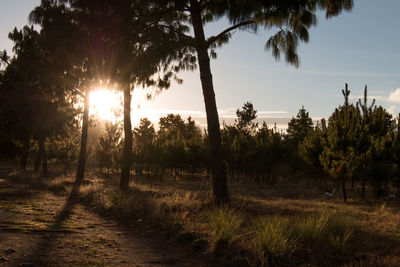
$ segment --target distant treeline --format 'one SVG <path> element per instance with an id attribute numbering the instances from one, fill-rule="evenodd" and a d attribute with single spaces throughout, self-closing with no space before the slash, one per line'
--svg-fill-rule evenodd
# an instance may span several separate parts
<path id="1" fill-rule="evenodd" d="M 327 121 L 323 119 L 315 125 L 304 107 L 300 109 L 297 115 L 290 120 L 286 134 L 273 127 L 269 128 L 265 123 L 259 125 L 254 122 L 258 114 L 249 101 L 236 111 L 237 117 L 235 125 L 223 125 L 222 140 L 225 161 L 231 181 L 246 181 L 250 183 L 272 183 L 280 176 L 289 176 L 288 181 L 301 177 L 311 177 L 318 180 L 322 189 L 331 190 L 327 184 L 328 178 L 334 178 L 336 182 L 336 192 L 341 191 L 345 202 L 347 199 L 346 185 L 359 188 L 360 196 L 364 198 L 367 184 L 375 196 L 386 197 L 399 192 L 400 179 L 400 147 L 399 124 L 383 107 L 375 105 L 374 101 L 368 105 L 366 87 L 364 98 L 355 105 L 348 102 L 349 89 L 342 90 L 346 101 L 334 111 Z M 209 159 L 207 135 L 194 122 L 190 117 L 185 122 L 180 115 L 170 114 L 160 119 L 158 132 L 148 119 L 142 119 L 139 126 L 133 130 L 134 139 L 133 146 L 133 163 L 136 174 L 161 178 L 166 174 L 176 176 L 185 173 L 196 179 L 196 174 L 209 173 Z M 100 137 L 94 155 L 100 167 L 110 170 L 119 168 L 121 154 L 121 131 L 118 126 L 109 123 Z"/>

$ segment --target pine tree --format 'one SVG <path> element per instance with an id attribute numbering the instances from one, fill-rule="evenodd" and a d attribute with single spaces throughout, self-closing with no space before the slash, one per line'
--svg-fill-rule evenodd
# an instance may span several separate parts
<path id="1" fill-rule="evenodd" d="M 285 55 L 285 61 L 297 67 L 299 63 L 299 58 L 297 54 L 297 48 L 300 41 L 307 42 L 309 38 L 308 29 L 317 23 L 315 12 L 319 10 L 325 11 L 328 18 L 339 14 L 344 10 L 350 11 L 353 6 L 353 0 L 333 0 L 269 1 L 229 1 L 177 0 L 159 1 L 146 1 L 165 10 L 165 17 L 161 17 L 161 27 L 168 27 L 175 32 L 179 32 L 181 43 L 188 47 L 188 50 L 196 50 L 206 111 L 213 181 L 213 190 L 215 202 L 220 204 L 229 202 L 226 172 L 223 156 L 219 118 L 216 103 L 210 61 L 210 57 L 216 58 L 215 49 L 227 43 L 237 29 L 257 31 L 259 28 L 276 29 L 279 31 L 266 42 L 266 50 L 271 50 L 274 57 L 279 60 L 281 52 Z M 228 19 L 229 26 L 214 36 L 206 37 L 204 29 L 206 23 L 216 21 L 224 17 Z M 193 35 L 190 35 L 190 30 L 187 25 L 191 26 Z M 178 25 L 178 28 L 173 25 Z"/>
<path id="2" fill-rule="evenodd" d="M 241 131 L 247 134 L 254 134 L 257 129 L 258 125 L 257 123 L 254 123 L 254 121 L 257 117 L 257 112 L 254 108 L 252 103 L 248 101 L 243 106 L 241 110 L 237 109 L 236 113 L 237 117 L 236 122 L 236 127 Z"/>
<path id="3" fill-rule="evenodd" d="M 303 105 L 294 119 L 294 117 L 289 121 L 287 131 L 287 137 L 289 141 L 289 142 L 293 144 L 295 148 L 302 142 L 307 135 L 310 130 L 312 130 L 313 126 L 313 122 L 311 117 L 309 116 L 309 112 L 307 112 Z"/>
<path id="4" fill-rule="evenodd" d="M 107 122 L 105 126 L 105 132 L 99 137 L 98 142 L 96 146 L 95 153 L 95 157 L 101 168 L 106 168 L 108 175 L 110 170 L 110 169 L 116 165 L 119 147 L 121 140 L 121 132 L 120 128 L 118 124 L 114 124 Z"/>
<path id="5" fill-rule="evenodd" d="M 323 151 L 320 158 L 321 164 L 326 172 L 338 181 L 338 186 L 341 182 L 344 203 L 347 203 L 346 180 L 351 179 L 358 166 L 358 155 L 356 150 L 358 138 L 361 130 L 360 125 L 361 115 L 356 107 L 348 102 L 350 91 L 345 83 L 345 87 L 342 91 L 345 101 L 343 106 L 339 106 L 330 117 L 326 136 L 323 141 Z"/>

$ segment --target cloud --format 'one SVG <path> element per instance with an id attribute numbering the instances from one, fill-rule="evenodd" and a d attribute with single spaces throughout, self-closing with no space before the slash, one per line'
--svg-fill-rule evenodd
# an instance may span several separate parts
<path id="1" fill-rule="evenodd" d="M 387 110 L 388 112 L 394 116 L 395 116 L 395 112 L 394 114 L 396 107 L 397 106 L 392 106 L 394 105 L 390 106 Z"/>
<path id="2" fill-rule="evenodd" d="M 269 117 L 271 115 L 286 115 L 290 113 L 287 111 L 277 110 L 279 111 L 258 111 L 257 114 L 260 117 L 268 116 Z"/>
<path id="3" fill-rule="evenodd" d="M 399 103 L 400 103 L 400 88 L 397 88 L 396 90 L 391 93 L 390 94 L 387 100 L 388 102 Z"/>

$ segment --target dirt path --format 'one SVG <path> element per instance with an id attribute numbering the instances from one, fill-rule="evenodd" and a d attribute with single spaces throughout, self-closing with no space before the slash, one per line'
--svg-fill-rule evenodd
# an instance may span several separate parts
<path id="1" fill-rule="evenodd" d="M 0 266 L 203 266 L 198 257 L 194 257 L 190 249 L 161 237 L 157 237 L 137 225 L 122 225 L 111 219 L 102 217 L 67 197 L 57 196 L 49 192 L 37 189 L 32 185 L 14 182 L 3 172 L 0 176 Z"/>

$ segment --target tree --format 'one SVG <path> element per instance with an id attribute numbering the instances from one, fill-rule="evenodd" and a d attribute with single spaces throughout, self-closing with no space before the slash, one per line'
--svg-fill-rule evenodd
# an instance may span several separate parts
<path id="1" fill-rule="evenodd" d="M 237 109 L 236 113 L 237 117 L 236 123 L 236 127 L 240 130 L 248 133 L 251 134 L 255 132 L 258 126 L 258 124 L 253 122 L 257 117 L 256 113 L 258 112 L 254 109 L 252 102 L 247 102 L 243 105 L 242 110 Z"/>
<path id="2" fill-rule="evenodd" d="M 59 4 L 53 0 L 43 0 L 40 6 L 36 7 L 29 15 L 29 19 L 31 23 L 39 24 L 41 28 L 41 34 L 46 41 L 46 48 L 54 63 L 54 75 L 63 82 L 61 87 L 74 101 L 77 95 L 83 99 L 83 105 L 82 128 L 78 166 L 76 176 L 77 181 L 83 181 L 87 154 L 87 140 L 89 124 L 89 91 L 93 81 L 93 77 L 97 77 L 94 63 L 89 56 L 88 45 L 90 39 L 85 28 L 82 24 L 78 14 L 63 4 Z"/>
<path id="3" fill-rule="evenodd" d="M 394 163 L 393 145 L 395 142 L 395 137 L 393 129 L 393 123 L 392 116 L 384 108 L 380 107 L 374 107 L 370 117 L 370 134 L 371 146 L 368 152 L 369 152 L 368 158 L 371 158 L 370 165 L 369 179 L 374 190 L 375 195 L 380 196 L 385 196 L 388 192 L 388 184 L 391 176 L 393 178 Z"/>
<path id="4" fill-rule="evenodd" d="M 310 130 L 312 129 L 313 125 L 312 119 L 311 118 L 303 105 L 302 107 L 297 114 L 296 118 L 292 117 L 288 124 L 287 135 L 287 137 L 289 140 L 294 146 L 296 148 L 298 147 L 299 143 L 301 143 L 307 135 Z"/>
<path id="5" fill-rule="evenodd" d="M 219 204 L 229 202 L 226 174 L 221 143 L 221 133 L 210 64 L 210 57 L 216 57 L 215 48 L 227 43 L 236 29 L 243 29 L 257 31 L 260 26 L 268 29 L 276 27 L 280 30 L 266 42 L 266 49 L 271 50 L 274 57 L 279 60 L 281 52 L 284 53 L 286 62 L 297 67 L 299 63 L 297 48 L 299 41 L 307 42 L 309 38 L 308 29 L 317 24 L 315 12 L 319 10 L 325 10 L 328 18 L 340 14 L 342 10 L 352 10 L 353 0 L 316 0 L 284 1 L 280 0 L 268 1 L 223 1 L 217 0 L 213 1 L 193 0 L 170 0 L 168 1 L 150 1 L 155 5 L 161 6 L 165 11 L 163 21 L 170 21 L 183 22 L 191 26 L 193 30 L 193 35 L 189 36 L 187 28 L 172 28 L 174 32 L 179 32 L 181 41 L 186 45 L 196 50 L 205 105 L 211 157 L 211 167 L 213 178 L 213 190 L 215 202 Z M 215 21 L 225 16 L 231 25 L 216 35 L 206 38 L 204 31 L 204 24 Z"/>
<path id="6" fill-rule="evenodd" d="M 323 141 L 323 151 L 320 157 L 321 164 L 326 172 L 330 174 L 335 179 L 342 184 L 343 201 L 347 204 L 346 180 L 351 179 L 358 166 L 358 155 L 356 149 L 358 139 L 361 129 L 360 124 L 361 116 L 358 109 L 352 104 L 349 104 L 348 98 L 349 98 L 350 91 L 345 83 L 345 87 L 342 91 L 345 101 L 343 106 L 339 106 L 330 117 L 325 139 Z"/>
<path id="7" fill-rule="evenodd" d="M 105 132 L 99 137 L 97 145 L 95 151 L 95 156 L 101 168 L 107 168 L 107 174 L 109 174 L 109 170 L 114 166 L 117 160 L 118 150 L 121 139 L 121 131 L 118 124 L 113 124 L 108 121 L 105 125 Z"/>
<path id="8" fill-rule="evenodd" d="M 149 166 L 152 162 L 152 158 L 154 149 L 154 145 L 156 136 L 155 130 L 153 124 L 146 118 L 141 119 L 138 127 L 134 128 L 133 132 L 134 134 L 134 154 L 135 154 L 134 158 L 137 165 L 144 165 L 146 162 Z M 143 170 L 140 168 L 140 172 Z"/>
<path id="9" fill-rule="evenodd" d="M 368 100 L 367 85 L 364 89 L 364 96 L 362 102 L 360 98 L 357 104 L 357 108 L 361 109 L 362 115 L 361 124 L 362 130 L 359 137 L 357 147 L 359 154 L 360 160 L 362 164 L 363 171 L 362 184 L 362 198 L 366 197 L 365 196 L 365 184 L 368 179 L 368 167 L 371 160 L 372 153 L 371 152 L 372 146 L 371 142 L 374 135 L 371 123 L 371 117 L 375 103 L 375 98 L 372 102 L 368 107 Z"/>
<path id="10" fill-rule="evenodd" d="M 25 26 L 22 30 L 15 29 L 9 34 L 9 38 L 15 43 L 13 48 L 15 55 L 8 64 L 5 73 L 3 83 L 4 106 L 3 113 L 8 129 L 18 131 L 13 134 L 19 140 L 19 134 L 23 136 L 24 143 L 21 161 L 21 168 L 26 167 L 29 144 L 32 137 L 37 140 L 39 144 L 39 148 L 35 163 L 35 170 L 39 171 L 39 166 L 42 161 L 43 167 L 42 175 L 47 176 L 47 156 L 46 141 L 52 134 L 58 134 L 58 130 L 64 127 L 73 119 L 74 115 L 72 111 L 71 104 L 67 101 L 65 92 L 58 76 L 58 66 L 53 60 L 53 56 L 47 48 L 48 43 L 43 31 L 38 32 L 32 27 Z"/>
<path id="11" fill-rule="evenodd" d="M 121 170 L 120 188 L 124 190 L 128 189 L 129 182 L 132 148 L 132 130 L 130 114 L 131 92 L 137 85 L 154 86 L 159 89 L 169 88 L 171 78 L 180 81 L 174 74 L 182 69 L 192 68 L 193 63 L 188 49 L 181 44 L 179 36 L 173 31 L 167 31 L 168 27 L 172 22 L 166 23 L 160 26 L 158 16 L 153 15 L 164 11 L 141 1 L 129 1 L 121 0 L 111 1 L 101 0 L 97 1 L 75 0 L 60 0 L 60 2 L 67 2 L 76 15 L 75 20 L 84 30 L 86 43 L 89 49 L 86 57 L 94 74 L 94 80 L 108 80 L 112 84 L 117 84 L 124 93 L 124 149 Z M 181 62 L 177 66 L 170 63 L 177 59 Z M 154 13 L 149 13 L 150 8 Z M 185 27 L 183 24 L 178 27 Z"/>
<path id="12" fill-rule="evenodd" d="M 327 128 L 325 119 L 322 119 L 320 125 L 318 122 L 314 128 L 310 130 L 298 147 L 299 149 L 299 153 L 302 159 L 310 166 L 314 169 L 318 171 L 318 175 L 321 176 L 321 187 L 325 186 L 324 185 L 324 178 L 320 174 L 323 168 L 320 161 L 320 158 L 324 148 L 323 140 L 326 138 Z"/>

